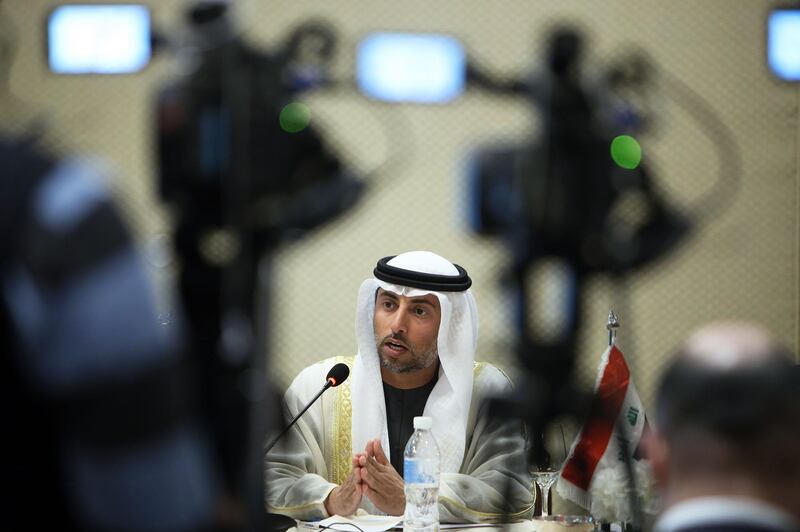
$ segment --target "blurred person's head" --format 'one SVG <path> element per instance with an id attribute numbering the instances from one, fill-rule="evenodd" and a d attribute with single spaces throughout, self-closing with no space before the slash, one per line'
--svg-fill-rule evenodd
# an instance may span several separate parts
<path id="1" fill-rule="evenodd" d="M 645 441 L 656 479 L 663 491 L 665 509 L 678 503 L 700 497 L 739 497 L 761 501 L 779 507 L 800 517 L 800 401 L 797 366 L 793 365 L 790 354 L 764 329 L 748 323 L 718 323 L 704 327 L 691 335 L 662 376 L 656 396 L 656 429 Z"/>
<path id="2" fill-rule="evenodd" d="M 569 26 L 561 26 L 552 31 L 548 38 L 547 47 L 547 62 L 551 72 L 558 77 L 565 77 L 576 74 L 583 54 L 584 40 L 583 36 L 577 28 Z"/>
<path id="3" fill-rule="evenodd" d="M 224 54 L 228 49 L 239 44 L 242 32 L 236 11 L 236 3 L 229 0 L 199 0 L 188 2 L 185 8 L 186 33 L 184 45 L 188 48 L 203 55 L 207 60 Z M 224 56 L 217 58 L 224 61 Z"/>

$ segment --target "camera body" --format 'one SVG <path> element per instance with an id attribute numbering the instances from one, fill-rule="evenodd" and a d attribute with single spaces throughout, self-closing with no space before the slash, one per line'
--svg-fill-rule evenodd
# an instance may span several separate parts
<path id="1" fill-rule="evenodd" d="M 274 246 L 287 231 L 312 229 L 348 208 L 356 199 L 360 191 L 360 182 L 344 171 L 337 157 L 326 149 L 320 134 L 310 125 L 294 133 L 281 128 L 280 111 L 292 101 L 293 93 L 284 80 L 286 62 L 279 54 L 271 55 L 251 49 L 239 40 L 234 40 L 203 54 L 195 71 L 163 89 L 158 98 L 159 191 L 163 200 L 173 206 L 179 218 L 196 225 L 197 231 L 233 226 L 257 238 L 260 246 Z M 308 196 L 322 189 L 339 200 L 334 206 L 328 201 L 309 201 Z"/>
<path id="2" fill-rule="evenodd" d="M 685 235 L 690 223 L 656 191 L 645 164 L 625 169 L 614 162 L 609 149 L 617 135 L 634 131 L 646 122 L 619 98 L 619 89 L 628 86 L 640 92 L 644 87 L 648 69 L 645 58 L 634 56 L 625 64 L 616 65 L 605 73 L 600 82 L 586 83 L 581 72 L 582 35 L 569 27 L 557 30 L 549 37 L 546 70 L 523 82 L 499 84 L 474 69 L 480 86 L 524 96 L 537 107 L 542 119 L 542 133 L 537 138 L 516 144 L 484 147 L 473 156 L 468 178 L 470 226 L 479 235 L 503 237 L 509 245 L 514 266 L 520 272 L 540 258 L 553 257 L 564 260 L 579 275 L 587 273 L 622 273 L 646 265 L 665 254 Z M 635 197 L 640 216 L 619 216 L 623 204 Z"/>

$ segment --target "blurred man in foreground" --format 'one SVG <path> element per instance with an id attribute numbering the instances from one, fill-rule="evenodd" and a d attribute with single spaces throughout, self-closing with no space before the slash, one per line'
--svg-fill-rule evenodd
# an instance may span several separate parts
<path id="1" fill-rule="evenodd" d="M 656 430 L 646 438 L 646 444 L 657 481 L 663 490 L 665 511 L 655 525 L 656 532 L 699 531 L 800 531 L 800 393 L 797 371 L 789 356 L 766 331 L 753 325 L 740 323 L 721 323 L 706 327 L 692 335 L 662 378 L 657 395 Z"/>
<path id="2" fill-rule="evenodd" d="M 107 167 L 88 157 L 56 157 L 40 148 L 32 138 L 0 138 L 0 300 L 0 401 L 7 450 L 2 455 L 3 484 L 7 487 L 0 518 L 5 530 L 34 530 L 57 523 L 59 531 L 190 531 L 211 529 L 217 488 L 208 443 L 191 416 L 188 371 L 174 331 L 160 326 L 144 265 L 104 183 L 108 176 Z"/>

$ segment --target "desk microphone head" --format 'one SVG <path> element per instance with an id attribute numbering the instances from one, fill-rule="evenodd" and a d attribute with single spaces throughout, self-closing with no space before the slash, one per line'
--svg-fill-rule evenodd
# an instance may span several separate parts
<path id="1" fill-rule="evenodd" d="M 338 363 L 333 366 L 327 374 L 326 379 L 332 387 L 336 387 L 346 380 L 350 372 L 349 368 L 346 364 L 342 363 Z"/>

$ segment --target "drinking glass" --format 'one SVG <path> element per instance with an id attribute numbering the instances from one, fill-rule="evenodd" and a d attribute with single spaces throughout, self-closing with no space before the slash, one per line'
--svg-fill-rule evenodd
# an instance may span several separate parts
<path id="1" fill-rule="evenodd" d="M 535 483 L 540 489 L 542 496 L 542 516 L 549 516 L 550 490 L 557 480 L 567 456 L 567 448 L 562 424 L 551 424 L 545 432 L 542 442 L 544 449 L 543 455 L 538 464 L 534 459 L 529 465 L 529 471 Z"/>

